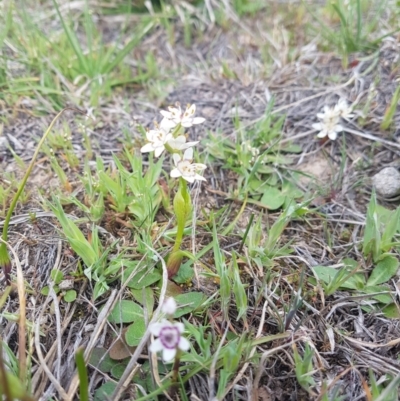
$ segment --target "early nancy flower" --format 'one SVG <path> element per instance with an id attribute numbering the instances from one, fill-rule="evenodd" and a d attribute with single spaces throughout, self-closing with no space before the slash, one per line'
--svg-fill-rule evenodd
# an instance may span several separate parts
<path id="1" fill-rule="evenodd" d="M 198 117 L 194 117 L 196 109 L 196 105 L 188 105 L 185 111 L 183 112 L 178 102 L 176 107 L 168 107 L 169 111 L 161 110 L 161 113 L 164 117 L 172 122 L 176 125 L 181 124 L 182 126 L 187 128 L 193 125 L 200 124 L 204 122 L 206 118 Z"/>
<path id="2" fill-rule="evenodd" d="M 345 99 L 341 98 L 340 98 L 338 102 L 335 106 L 334 109 L 338 116 L 345 118 L 350 118 L 354 117 L 354 114 L 351 113 L 352 110 L 350 105 L 349 107 Z"/>
<path id="3" fill-rule="evenodd" d="M 165 362 L 168 362 L 175 358 L 178 349 L 184 351 L 190 350 L 190 342 L 185 338 L 181 336 L 184 331 L 184 324 L 179 322 L 173 323 L 163 319 L 161 322 L 151 324 L 149 329 L 152 334 L 158 338 L 150 345 L 149 350 L 154 353 L 162 351 L 162 357 Z"/>
<path id="4" fill-rule="evenodd" d="M 155 128 L 157 129 L 147 131 L 146 136 L 149 142 L 141 148 L 141 153 L 145 153 L 154 151 L 155 157 L 159 157 L 165 149 L 165 144 L 174 137 L 166 131 L 160 127 Z"/>
<path id="5" fill-rule="evenodd" d="M 196 180 L 201 180 L 206 181 L 206 179 L 202 176 L 197 173 L 202 171 L 206 169 L 206 165 L 199 163 L 192 163 L 193 155 L 193 148 L 189 148 L 185 150 L 183 157 L 175 153 L 173 155 L 173 159 L 176 167 L 171 172 L 171 177 L 176 178 L 181 177 L 192 184 Z"/>
<path id="6" fill-rule="evenodd" d="M 186 142 L 186 137 L 183 135 L 181 135 L 168 141 L 168 145 L 174 150 L 180 151 L 178 150 L 184 150 L 194 146 L 198 144 L 200 142 L 198 141 L 190 142 Z"/>
<path id="7" fill-rule="evenodd" d="M 343 127 L 339 124 L 338 123 L 338 118 L 334 119 L 329 119 L 321 121 L 320 123 L 316 123 L 312 124 L 313 128 L 320 131 L 317 136 L 319 138 L 323 138 L 327 136 L 328 136 L 330 140 L 334 140 L 337 138 L 337 134 L 342 131 L 343 131 Z"/>

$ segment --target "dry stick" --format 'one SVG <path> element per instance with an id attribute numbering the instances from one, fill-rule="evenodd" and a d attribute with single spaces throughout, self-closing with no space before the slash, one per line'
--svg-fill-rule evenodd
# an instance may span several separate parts
<path id="1" fill-rule="evenodd" d="M 53 284 L 51 284 L 50 287 L 49 296 L 51 297 L 53 301 L 56 320 L 56 328 L 57 342 L 56 340 L 57 348 L 57 356 L 56 367 L 57 381 L 58 379 L 60 382 L 61 371 L 62 345 L 61 334 L 61 317 L 59 304 L 56 293 L 55 293 Z"/>
<path id="2" fill-rule="evenodd" d="M 147 330 L 132 356 L 130 361 L 125 369 L 124 373 L 118 383 L 115 389 L 110 398 L 114 401 L 118 401 L 118 400 L 129 383 L 135 372 L 133 368 L 137 361 L 150 336 L 149 330 Z M 158 320 L 165 297 L 166 294 L 168 277 L 167 267 L 164 260 L 158 252 L 151 248 L 146 244 L 146 245 L 159 259 L 162 265 L 163 273 L 163 282 L 160 295 L 158 308 L 157 308 L 149 325 L 153 323 Z"/>
<path id="3" fill-rule="evenodd" d="M 63 400 L 67 400 L 68 398 L 67 394 L 58 381 L 54 376 L 47 365 L 43 356 L 41 349 L 39 334 L 40 326 L 40 322 L 44 312 L 45 307 L 47 306 L 50 301 L 50 297 L 48 297 L 45 302 L 44 306 L 41 311 L 38 321 L 35 328 L 35 346 L 38 357 L 41 364 L 42 369 L 46 372 L 48 378 L 52 383 L 58 392 L 60 396 Z"/>
<path id="4" fill-rule="evenodd" d="M 259 386 L 259 382 L 261 378 L 265 366 L 266 360 L 269 356 L 279 351 L 291 346 L 296 342 L 305 339 L 302 337 L 300 337 L 296 339 L 283 345 L 276 347 L 264 352 L 261 357 L 259 364 L 259 365 L 256 376 L 253 382 L 253 389 L 255 389 L 257 394 Z M 253 399 L 257 400 L 260 398 L 256 397 L 252 397 Z"/>
<path id="5" fill-rule="evenodd" d="M 4 243 L 8 246 L 12 253 L 14 257 L 17 270 L 17 285 L 19 300 L 20 307 L 19 318 L 19 347 L 18 351 L 19 363 L 19 376 L 23 384 L 25 384 L 26 376 L 26 315 L 26 300 L 25 293 L 24 282 L 21 264 L 18 256 L 14 249 L 6 242 L 4 242 L 0 237 L 0 241 Z"/>
<path id="6" fill-rule="evenodd" d="M 344 130 L 347 132 L 360 137 L 368 139 L 374 141 L 382 143 L 386 145 L 394 147 L 400 149 L 400 144 L 398 144 L 394 142 L 388 141 L 384 139 L 377 137 L 373 135 L 354 130 L 347 127 L 344 127 Z"/>
<path id="7" fill-rule="evenodd" d="M 75 313 L 76 308 L 78 304 L 76 302 L 71 309 L 70 314 L 64 322 L 63 327 L 61 331 L 61 336 L 64 333 L 73 317 Z M 35 373 L 32 379 L 32 388 L 34 388 L 36 384 L 39 380 L 43 370 L 44 370 L 41 365 Z M 47 362 L 52 359 L 56 349 L 56 344 L 55 342 L 47 353 L 45 359 L 44 357 L 44 362 L 48 363 Z M 46 380 L 42 380 L 39 388 L 35 392 L 35 397 L 38 398 L 43 394 L 44 388 L 46 384 Z M 86 281 L 80 290 L 79 296 L 82 295 L 86 288 Z"/>
<path id="8" fill-rule="evenodd" d="M 84 356 L 86 362 L 89 358 L 96 342 L 107 321 L 107 317 L 114 305 L 117 298 L 117 290 L 113 290 L 110 295 L 106 304 L 101 311 L 98 317 L 98 321 L 90 340 L 86 347 Z M 79 376 L 76 372 L 70 384 L 66 400 L 68 401 L 72 401 L 77 390 L 79 383 Z"/>

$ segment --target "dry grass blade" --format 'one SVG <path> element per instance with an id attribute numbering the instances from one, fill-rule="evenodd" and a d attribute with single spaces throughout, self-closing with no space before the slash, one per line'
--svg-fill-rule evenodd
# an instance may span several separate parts
<path id="1" fill-rule="evenodd" d="M 26 383 L 27 378 L 26 376 L 27 372 L 26 353 L 26 297 L 25 292 L 24 279 L 21 264 L 18 255 L 13 248 L 7 243 L 5 243 L 9 248 L 13 255 L 16 266 L 17 272 L 17 286 L 19 301 L 19 349 L 18 353 L 19 357 L 19 366 L 20 378 L 22 383 Z M 1 242 L 5 242 L 1 238 L 0 239 Z"/>

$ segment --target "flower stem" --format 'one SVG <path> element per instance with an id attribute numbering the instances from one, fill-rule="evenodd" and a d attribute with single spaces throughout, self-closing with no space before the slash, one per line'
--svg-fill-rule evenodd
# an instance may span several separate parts
<path id="1" fill-rule="evenodd" d="M 0 268 L 2 268 L 4 273 L 7 285 L 11 284 L 10 283 L 10 279 L 11 261 L 8 252 L 7 248 L 6 243 L 8 239 L 8 228 L 10 220 L 19 198 L 25 186 L 34 166 L 36 159 L 41 148 L 48 135 L 51 131 L 55 123 L 63 113 L 67 110 L 73 110 L 85 115 L 86 113 L 74 108 L 67 107 L 60 111 L 53 120 L 39 142 L 31 161 L 19 187 L 16 194 L 13 198 L 5 219 L 4 222 L 2 234 L 2 238 L 4 242 L 1 242 L 0 247 Z"/>
<path id="2" fill-rule="evenodd" d="M 186 221 L 190 212 L 191 206 L 190 194 L 189 194 L 187 186 L 187 182 L 182 178 L 180 177 L 179 188 L 174 201 L 174 207 L 177 220 L 177 233 L 174 246 L 172 252 L 176 252 L 180 249 L 183 238 Z"/>
<path id="3" fill-rule="evenodd" d="M 181 352 L 178 348 L 177 350 L 172 370 L 172 378 L 171 395 L 173 398 L 176 394 L 177 396 L 178 389 L 178 385 L 179 381 L 178 381 Z"/>

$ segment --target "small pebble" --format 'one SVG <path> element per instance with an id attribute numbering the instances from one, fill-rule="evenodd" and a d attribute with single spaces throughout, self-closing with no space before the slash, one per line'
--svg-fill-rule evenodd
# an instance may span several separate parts
<path id="1" fill-rule="evenodd" d="M 400 172 L 396 168 L 392 167 L 386 167 L 378 173 L 372 177 L 372 182 L 375 189 L 378 194 L 385 198 L 391 198 L 396 196 L 400 194 Z"/>

